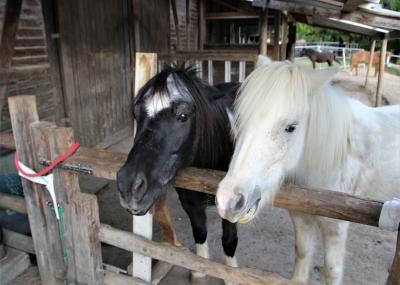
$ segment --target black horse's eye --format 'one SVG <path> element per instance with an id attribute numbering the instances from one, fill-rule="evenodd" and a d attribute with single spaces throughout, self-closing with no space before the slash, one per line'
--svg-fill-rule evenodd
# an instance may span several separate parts
<path id="1" fill-rule="evenodd" d="M 187 120 L 189 116 L 186 114 L 181 114 L 177 116 L 177 120 L 181 122 L 183 122 L 187 121 Z"/>
<path id="2" fill-rule="evenodd" d="M 287 133 L 291 133 L 295 131 L 296 127 L 297 124 L 291 124 L 287 126 L 286 126 L 285 130 Z"/>

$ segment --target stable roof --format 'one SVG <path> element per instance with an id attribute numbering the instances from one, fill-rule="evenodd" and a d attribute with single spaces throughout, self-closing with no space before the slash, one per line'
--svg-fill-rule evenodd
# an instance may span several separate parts
<path id="1" fill-rule="evenodd" d="M 311 25 L 357 33 L 376 38 L 385 38 L 389 39 L 396 38 L 400 38 L 400 12 L 384 9 L 378 0 L 295 0 L 291 1 L 275 0 L 252 0 L 252 6 L 279 10 L 290 13 L 297 21 L 306 23 Z"/>

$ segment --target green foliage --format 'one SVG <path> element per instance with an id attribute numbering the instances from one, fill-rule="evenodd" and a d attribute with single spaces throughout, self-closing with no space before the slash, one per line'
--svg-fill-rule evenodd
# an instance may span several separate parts
<path id="1" fill-rule="evenodd" d="M 400 11 L 400 0 L 383 0 L 382 3 L 384 8 L 390 9 L 396 11 Z"/>
<path id="2" fill-rule="evenodd" d="M 371 41 L 369 37 L 347 32 L 329 29 L 311 26 L 303 23 L 299 23 L 296 25 L 297 31 L 296 39 L 304 39 L 308 42 L 318 42 L 322 41 L 329 42 L 338 42 L 341 40 L 345 43 L 358 43 L 360 48 L 369 49 L 370 47 Z"/>

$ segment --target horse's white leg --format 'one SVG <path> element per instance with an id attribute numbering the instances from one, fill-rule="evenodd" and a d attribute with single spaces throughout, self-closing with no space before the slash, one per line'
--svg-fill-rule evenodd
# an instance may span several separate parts
<path id="1" fill-rule="evenodd" d="M 346 244 L 349 222 L 344 221 L 340 221 L 324 218 L 321 222 L 321 226 L 323 233 L 324 242 L 325 248 L 325 277 L 326 285 L 340 285 L 342 280 L 343 275 L 344 265 L 346 250 Z"/>
<path id="2" fill-rule="evenodd" d="M 296 250 L 295 268 L 292 280 L 304 283 L 308 283 L 313 258 L 313 254 L 315 249 L 315 240 L 316 222 L 316 218 L 310 215 L 303 214 L 296 212 L 290 212 L 293 221 L 295 232 L 295 252 Z"/>

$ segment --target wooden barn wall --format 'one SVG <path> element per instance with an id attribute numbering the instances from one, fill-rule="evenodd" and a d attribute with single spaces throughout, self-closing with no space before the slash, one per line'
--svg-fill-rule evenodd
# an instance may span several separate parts
<path id="1" fill-rule="evenodd" d="M 93 146 L 124 130 L 131 125 L 130 104 L 131 106 L 133 77 L 132 68 L 133 51 L 132 42 L 132 10 L 131 1 L 127 0 L 59 0 L 58 2 L 61 55 L 61 65 L 67 114 L 78 138 L 85 146 Z"/>
<path id="2" fill-rule="evenodd" d="M 40 0 L 22 0 L 21 12 L 16 37 L 16 45 L 14 49 L 11 64 L 12 71 L 21 71 L 21 73 L 10 78 L 7 86 L 6 97 L 20 95 L 33 95 L 37 96 L 38 104 L 38 111 L 41 119 L 50 120 L 54 119 L 53 105 L 54 94 L 54 90 L 51 79 L 49 75 L 49 69 L 48 56 L 41 3 Z M 7 102 L 3 107 L 2 116 L 0 122 L 0 130 L 3 131 L 11 128 Z M 6 0 L 0 0 L 0 14 L 4 19 Z M 23 72 L 28 70 L 29 73 Z M 1 29 L 3 28 L 1 23 Z"/>
<path id="3" fill-rule="evenodd" d="M 169 42 L 170 31 L 169 26 L 170 20 L 168 10 L 169 12 L 169 0 L 147 0 L 145 1 L 140 1 L 138 6 L 140 7 L 139 16 L 140 44 L 140 52 L 169 52 Z"/>
<path id="4" fill-rule="evenodd" d="M 199 14 L 199 0 L 176 0 L 177 11 L 179 27 L 179 32 L 181 43 L 181 48 L 184 49 L 195 50 L 198 48 Z M 173 20 L 172 8 L 170 8 L 170 27 L 171 39 L 170 43 L 171 45 L 171 49 L 175 49 L 177 44 L 175 24 Z"/>

